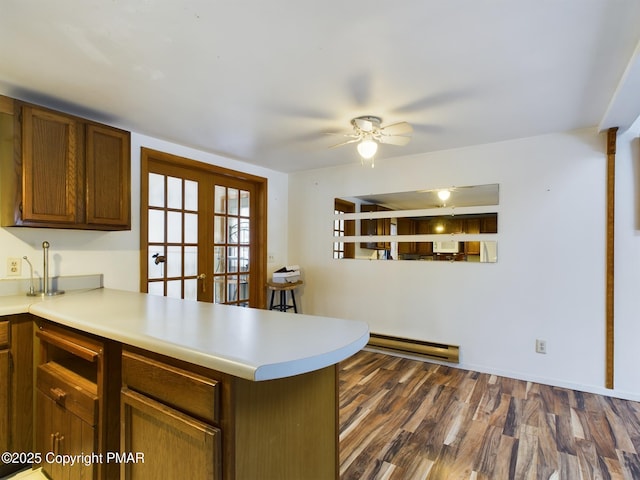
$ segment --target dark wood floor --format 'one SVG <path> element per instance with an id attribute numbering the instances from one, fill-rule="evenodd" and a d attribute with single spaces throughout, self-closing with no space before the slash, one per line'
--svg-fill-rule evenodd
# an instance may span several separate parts
<path id="1" fill-rule="evenodd" d="M 492 479 L 557 479 L 568 480 L 591 479 L 640 480 L 640 403 L 469 371 L 366 351 L 362 351 L 340 365 L 340 472 L 342 480 L 387 479 Z"/>

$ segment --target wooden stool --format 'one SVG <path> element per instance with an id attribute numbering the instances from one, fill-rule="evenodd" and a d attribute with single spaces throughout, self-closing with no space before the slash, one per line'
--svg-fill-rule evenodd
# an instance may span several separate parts
<path id="1" fill-rule="evenodd" d="M 292 283 L 276 283 L 272 281 L 268 281 L 267 284 L 268 289 L 271 290 L 270 310 L 276 310 L 284 312 L 291 308 L 297 313 L 297 309 L 294 290 L 298 286 L 304 283 L 300 280 Z M 274 297 L 277 290 L 280 294 L 280 302 L 278 305 L 274 305 Z M 290 292 L 293 305 L 288 305 L 286 298 L 286 291 Z"/>

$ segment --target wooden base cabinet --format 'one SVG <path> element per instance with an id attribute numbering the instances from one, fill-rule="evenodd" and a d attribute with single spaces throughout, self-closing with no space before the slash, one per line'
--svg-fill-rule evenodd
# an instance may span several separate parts
<path id="1" fill-rule="evenodd" d="M 109 462 L 107 454 L 119 451 L 119 396 L 121 347 L 117 343 L 44 321 L 39 321 L 36 335 L 40 345 L 39 357 L 36 375 L 36 451 L 41 455 L 43 471 L 53 480 L 70 479 L 110 480 L 118 477 L 119 465 L 115 462 Z M 65 455 L 75 457 L 75 464 L 61 464 Z"/>
<path id="2" fill-rule="evenodd" d="M 20 314 L 0 317 L 0 452 L 28 453 L 33 451 L 33 328 L 32 317 L 27 314 Z M 13 463 L 5 464 L 0 461 L 0 476 L 4 476 L 22 468 L 31 461 L 24 456 L 25 463 Z"/>
<path id="3" fill-rule="evenodd" d="M 139 452 L 144 453 L 144 462 L 131 462 L 121 465 L 121 479 L 190 478 L 236 480 L 326 480 L 338 478 L 338 428 L 337 373 L 336 365 L 305 374 L 271 381 L 254 382 L 152 353 L 127 347 L 122 355 L 123 388 L 121 394 L 121 449 L 133 458 Z"/>
<path id="4" fill-rule="evenodd" d="M 10 371 L 10 355 L 8 349 L 0 350 L 0 436 L 0 452 L 10 451 L 10 397 L 11 387 L 9 379 Z"/>
<path id="5" fill-rule="evenodd" d="M 10 342 L 10 322 L 5 320 L 0 323 L 0 450 L 3 452 L 10 451 L 10 441 L 11 431 L 10 427 L 11 409 L 11 404 L 10 400 L 11 394 L 10 361 L 9 340 Z"/>
<path id="6" fill-rule="evenodd" d="M 144 460 L 121 463 L 121 479 L 192 478 L 218 480 L 222 478 L 222 459 L 220 421 L 220 381 L 147 354 L 125 350 L 123 354 L 122 369 L 123 388 L 121 392 L 121 450 L 133 459 L 138 455 L 144 455 Z"/>

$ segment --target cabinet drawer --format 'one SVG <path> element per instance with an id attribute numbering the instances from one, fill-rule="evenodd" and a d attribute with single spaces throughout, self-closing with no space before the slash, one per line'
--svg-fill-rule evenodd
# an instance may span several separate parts
<path id="1" fill-rule="evenodd" d="M 0 348 L 5 348 L 9 346 L 10 336 L 10 322 L 8 321 L 4 321 L 0 322 Z"/>
<path id="2" fill-rule="evenodd" d="M 45 395 L 92 426 L 97 425 L 98 413 L 98 404 L 97 385 L 81 375 L 54 362 L 49 362 L 38 366 L 36 384 L 38 389 Z"/>
<path id="3" fill-rule="evenodd" d="M 220 387 L 217 381 L 176 367 L 129 352 L 123 352 L 122 365 L 122 372 L 123 384 L 132 389 L 190 415 L 211 423 L 218 423 L 219 413 L 219 391 Z"/>

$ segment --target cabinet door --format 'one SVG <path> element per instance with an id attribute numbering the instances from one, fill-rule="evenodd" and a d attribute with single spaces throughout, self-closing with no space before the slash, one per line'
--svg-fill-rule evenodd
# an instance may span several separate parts
<path id="1" fill-rule="evenodd" d="M 489 215 L 482 219 L 480 233 L 497 233 L 497 229 L 498 227 L 497 223 L 498 221 L 497 214 L 492 214 L 494 215 Z"/>
<path id="2" fill-rule="evenodd" d="M 41 454 L 43 461 L 41 465 L 44 472 L 52 478 L 56 478 L 55 474 L 59 473 L 55 464 L 46 462 L 47 455 L 56 454 L 56 433 L 59 423 L 59 409 L 61 408 L 56 406 L 55 402 L 46 396 L 40 390 L 36 390 L 36 426 L 35 431 L 36 451 Z"/>
<path id="3" fill-rule="evenodd" d="M 9 408 L 10 388 L 11 384 L 10 379 L 10 355 L 8 350 L 0 350 L 0 452 L 10 451 L 10 415 Z"/>
<path id="4" fill-rule="evenodd" d="M 37 451 L 41 453 L 43 459 L 42 468 L 47 475 L 54 479 L 93 479 L 95 475 L 94 464 L 90 462 L 84 463 L 78 462 L 73 465 L 65 465 L 55 460 L 57 455 L 69 455 L 74 456 L 96 452 L 96 429 L 70 412 L 37 389 L 36 403 L 37 415 L 36 440 Z"/>
<path id="5" fill-rule="evenodd" d="M 124 388 L 121 393 L 122 409 L 121 452 L 134 455 L 130 460 L 121 464 L 121 479 L 152 480 L 163 478 L 221 479 L 221 434 L 220 430 L 186 415 L 136 392 Z M 143 461 L 135 461 L 137 453 L 144 454 Z"/>
<path id="6" fill-rule="evenodd" d="M 61 434 L 63 435 L 58 442 L 59 453 L 63 455 L 69 455 L 76 458 L 82 454 L 91 454 L 98 451 L 95 428 L 66 410 L 62 410 L 63 415 L 62 419 L 63 423 Z M 68 472 L 68 478 L 71 480 L 90 480 L 96 478 L 97 464 L 88 460 L 86 463 L 78 462 L 72 465 L 63 466 Z"/>
<path id="7" fill-rule="evenodd" d="M 415 234 L 415 225 L 414 221 L 408 218 L 401 218 L 403 217 L 397 219 L 397 235 L 411 235 Z M 414 254 L 416 251 L 416 242 L 398 241 L 398 254 Z"/>
<path id="8" fill-rule="evenodd" d="M 10 358 L 10 353 L 8 349 L 10 342 L 10 324 L 7 320 L 0 322 L 0 452 L 9 451 L 11 446 L 10 441 L 10 437 L 11 427 L 10 423 L 11 415 L 10 409 L 11 383 Z"/>
<path id="9" fill-rule="evenodd" d="M 465 233 L 470 234 L 476 234 L 480 233 L 480 219 L 476 218 L 466 219 L 466 224 Z M 480 241 L 469 241 L 464 243 L 465 253 L 469 255 L 480 255 Z"/>
<path id="10" fill-rule="evenodd" d="M 79 126 L 74 118 L 46 110 L 28 106 L 22 106 L 22 142 L 23 176 L 22 219 L 26 222 L 74 223 L 77 219 L 78 160 L 78 147 L 82 140 L 78 132 Z"/>
<path id="11" fill-rule="evenodd" d="M 377 235 L 377 221 L 374 219 L 360 219 L 360 236 L 372 236 Z M 360 242 L 360 248 L 374 249 L 376 248 L 376 244 L 375 240 L 370 242 Z M 360 212 L 366 212 L 375 211 L 375 205 L 361 205 Z"/>
<path id="12" fill-rule="evenodd" d="M 390 249 L 390 242 L 377 241 L 375 236 L 380 235 L 390 235 L 391 225 L 391 218 L 381 218 L 379 219 L 361 219 L 361 231 L 360 235 L 365 235 L 374 236 L 371 242 L 362 242 L 360 245 L 361 248 L 374 249 Z M 377 205 L 361 205 L 360 210 L 362 212 L 368 212 L 389 211 L 388 208 Z"/>
<path id="13" fill-rule="evenodd" d="M 104 225 L 126 229 L 130 229 L 130 136 L 128 132 L 105 126 L 93 124 L 88 124 L 86 130 L 86 189 L 87 193 L 86 220 L 89 225 Z"/>

